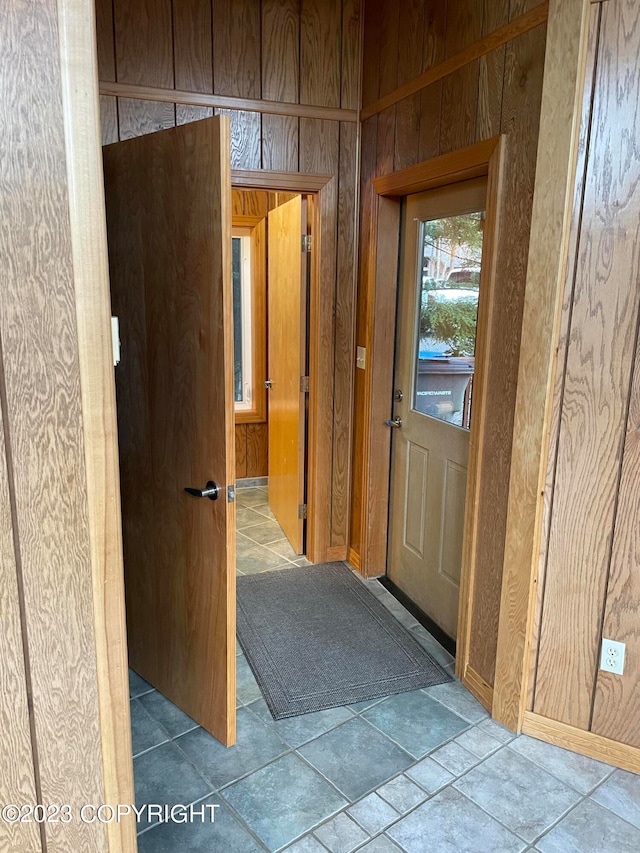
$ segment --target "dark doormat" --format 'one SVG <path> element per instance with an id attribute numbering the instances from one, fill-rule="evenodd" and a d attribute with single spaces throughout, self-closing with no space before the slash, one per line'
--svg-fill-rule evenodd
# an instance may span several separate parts
<path id="1" fill-rule="evenodd" d="M 237 581 L 237 629 L 239 641 L 274 718 L 280 719 L 435 685 L 453 680 L 447 673 L 343 563 L 331 563 L 316 566 L 286 569 L 239 577 Z"/>

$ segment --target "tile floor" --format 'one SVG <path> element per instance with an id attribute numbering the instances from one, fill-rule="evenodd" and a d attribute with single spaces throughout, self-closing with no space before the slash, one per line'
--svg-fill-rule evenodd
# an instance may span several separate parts
<path id="1" fill-rule="evenodd" d="M 140 826 L 139 853 L 253 853 L 285 850 L 289 853 L 422 853 L 518 853 L 637 853 L 640 849 L 640 777 L 523 736 L 516 737 L 489 719 L 487 713 L 458 682 L 275 722 L 270 716 L 248 664 L 238 648 L 238 744 L 227 750 L 133 672 L 130 676 L 135 783 L 138 803 L 217 804 L 214 823 L 169 823 Z M 242 574 L 302 564 L 287 544 L 266 503 L 266 488 L 238 490 L 238 571 Z M 368 587 L 420 641 L 450 669 L 454 660 L 377 581 L 368 581 Z"/>

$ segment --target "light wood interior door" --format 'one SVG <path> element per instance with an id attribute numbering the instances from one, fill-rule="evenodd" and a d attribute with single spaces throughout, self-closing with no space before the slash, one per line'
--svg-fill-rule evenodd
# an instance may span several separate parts
<path id="1" fill-rule="evenodd" d="M 104 152 L 112 308 L 120 321 L 121 361 L 116 370 L 129 660 L 132 668 L 227 746 L 235 741 L 235 506 L 227 501 L 227 487 L 234 484 L 233 337 L 231 273 L 231 222 L 228 118 L 215 117 L 108 146 Z M 204 488 L 209 480 L 221 487 L 217 501 L 186 494 L 185 487 Z"/>
<path id="2" fill-rule="evenodd" d="M 268 213 L 268 371 L 271 384 L 268 392 L 269 432 L 269 505 L 296 553 L 302 555 L 304 548 L 304 520 L 299 509 L 305 502 L 305 424 L 306 395 L 301 389 L 301 380 L 306 370 L 306 324 L 307 252 L 302 250 L 302 236 L 307 234 L 307 203 L 299 195 Z"/>
<path id="3" fill-rule="evenodd" d="M 456 638 L 461 576 L 469 446 L 469 431 L 474 350 L 466 333 L 474 313 L 477 321 L 483 217 L 486 200 L 486 178 L 479 178 L 408 197 L 405 204 L 396 343 L 395 389 L 403 398 L 394 402 L 394 415 L 402 424 L 393 428 L 388 567 L 388 577 L 450 637 Z M 473 245 L 459 244 L 465 234 Z"/>

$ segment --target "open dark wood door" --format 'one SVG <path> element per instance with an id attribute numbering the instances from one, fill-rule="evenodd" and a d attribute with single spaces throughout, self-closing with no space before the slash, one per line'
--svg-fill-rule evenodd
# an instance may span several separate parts
<path id="1" fill-rule="evenodd" d="M 269 476 L 269 505 L 295 552 L 302 555 L 304 544 L 304 513 L 301 509 L 305 500 L 305 449 L 306 395 L 300 383 L 306 371 L 306 323 L 307 253 L 302 244 L 302 237 L 307 234 L 307 201 L 297 196 L 284 204 L 270 211 L 268 216 L 268 368 L 270 383 L 268 400 L 269 424 L 268 472 Z"/>
<path id="2" fill-rule="evenodd" d="M 112 308 L 120 323 L 121 361 L 116 370 L 129 661 L 132 668 L 227 746 L 235 741 L 235 504 L 227 501 L 235 480 L 230 178 L 228 118 L 215 117 L 111 145 L 104 149 L 106 197 Z M 216 501 L 186 493 L 185 488 L 205 489 L 210 480 L 220 488 Z"/>

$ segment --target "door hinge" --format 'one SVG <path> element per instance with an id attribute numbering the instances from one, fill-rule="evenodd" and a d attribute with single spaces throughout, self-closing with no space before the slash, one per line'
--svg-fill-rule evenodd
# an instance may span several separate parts
<path id="1" fill-rule="evenodd" d="M 309 376 L 302 376 L 300 379 L 300 389 L 301 393 L 309 393 L 310 389 L 310 383 Z"/>
<path id="2" fill-rule="evenodd" d="M 298 507 L 298 518 L 301 519 L 306 519 L 307 517 L 307 504 L 300 504 Z"/>
<path id="3" fill-rule="evenodd" d="M 312 246 L 312 235 L 302 235 L 302 252 L 310 253 Z"/>

